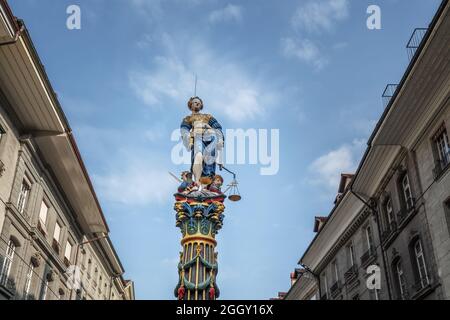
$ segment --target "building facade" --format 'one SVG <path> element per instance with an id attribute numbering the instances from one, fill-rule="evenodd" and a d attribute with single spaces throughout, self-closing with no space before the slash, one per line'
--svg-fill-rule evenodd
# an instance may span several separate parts
<path id="1" fill-rule="evenodd" d="M 108 235 L 109 230 L 70 128 L 23 22 L 15 18 L 5 0 L 0 0 L 0 293 L 0 299 L 58 300 L 89 299 L 134 299 L 133 282 L 123 280 L 124 269 Z"/>
<path id="2" fill-rule="evenodd" d="M 450 29 L 450 6 L 448 1 L 443 1 L 428 29 L 424 32 L 422 41 L 416 46 L 408 46 L 413 52 L 411 61 L 400 83 L 395 86 L 395 91 L 369 140 L 367 149 L 355 175 L 343 175 L 334 207 L 329 216 L 316 218 L 315 229 L 317 234 L 298 263 L 307 270 L 297 277 L 287 294 L 285 299 L 308 299 L 314 291 L 322 299 L 406 299 L 450 299 L 450 148 L 448 136 L 450 124 L 450 39 L 447 34 Z M 310 274 L 305 281 L 304 274 Z"/>

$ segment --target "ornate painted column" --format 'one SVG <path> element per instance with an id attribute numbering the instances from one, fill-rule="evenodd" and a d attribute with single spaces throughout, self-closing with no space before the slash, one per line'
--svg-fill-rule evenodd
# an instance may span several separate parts
<path id="1" fill-rule="evenodd" d="M 222 227 L 224 215 L 223 214 L 225 207 L 223 203 L 226 196 L 222 194 L 204 196 L 195 192 L 193 196 L 179 193 L 174 195 L 176 200 L 174 207 L 176 214 L 176 226 L 180 228 L 182 235 L 181 243 L 183 250 L 180 254 L 180 260 L 178 266 L 179 280 L 174 292 L 175 296 L 180 300 L 215 300 L 220 294 L 216 281 L 218 271 L 216 245 L 215 236 Z"/>

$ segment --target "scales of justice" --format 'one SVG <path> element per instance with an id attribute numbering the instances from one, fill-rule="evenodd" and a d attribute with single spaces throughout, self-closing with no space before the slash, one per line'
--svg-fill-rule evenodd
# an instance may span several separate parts
<path id="1" fill-rule="evenodd" d="M 177 191 L 174 195 L 175 199 L 174 209 L 176 213 L 176 226 L 180 228 L 182 235 L 181 244 L 183 248 L 178 265 L 179 280 L 174 292 L 175 297 L 180 300 L 216 300 L 220 294 L 216 281 L 218 270 L 217 258 L 218 254 L 215 250 L 217 243 L 215 237 L 223 225 L 225 207 L 224 202 L 227 197 L 231 201 L 237 201 L 241 200 L 235 173 L 224 167 L 222 159 L 224 143 L 224 137 L 221 125 L 212 115 L 201 113 L 203 109 L 203 101 L 198 97 L 193 97 L 187 102 L 191 114 L 184 118 L 180 127 L 183 144 L 191 153 L 191 166 L 190 171 L 181 172 L 181 179 L 171 174 L 180 184 Z M 221 190 L 224 180 L 222 176 L 216 173 L 216 167 L 232 175 L 232 180 L 224 191 Z"/>

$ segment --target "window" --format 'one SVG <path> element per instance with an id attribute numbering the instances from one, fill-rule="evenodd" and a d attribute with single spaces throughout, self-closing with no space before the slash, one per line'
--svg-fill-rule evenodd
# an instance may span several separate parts
<path id="1" fill-rule="evenodd" d="M 408 210 L 412 209 L 414 205 L 414 201 L 412 195 L 409 178 L 408 174 L 405 174 L 402 180 L 402 188 L 406 209 Z"/>
<path id="2" fill-rule="evenodd" d="M 373 240 L 372 231 L 370 226 L 367 226 L 365 230 L 366 241 L 367 247 L 368 250 L 371 251 L 373 250 Z"/>
<path id="3" fill-rule="evenodd" d="M 90 257 L 88 260 L 87 270 L 87 274 L 88 278 L 91 278 L 92 268 L 92 264 L 93 266 L 92 261 Z"/>
<path id="4" fill-rule="evenodd" d="M 60 241 L 60 239 L 61 227 L 58 222 L 55 225 L 54 233 L 53 238 L 58 244 Z"/>
<path id="5" fill-rule="evenodd" d="M 429 280 L 426 265 L 424 256 L 422 246 L 420 239 L 414 243 L 414 248 L 415 258 L 417 266 L 417 269 L 419 277 L 419 284 L 420 288 L 424 288 L 425 287 L 429 284 Z"/>
<path id="6" fill-rule="evenodd" d="M 385 204 L 386 219 L 388 223 L 388 224 L 390 227 L 392 223 L 396 221 L 395 220 L 393 210 L 391 197 L 390 199 L 389 197 Z"/>
<path id="7" fill-rule="evenodd" d="M 349 265 L 351 267 L 353 267 L 355 263 L 355 259 L 354 250 L 353 244 L 352 243 L 348 245 L 347 250 Z"/>
<path id="8" fill-rule="evenodd" d="M 99 284 L 97 283 L 98 281 L 98 267 L 96 266 L 94 270 L 94 279 L 93 277 L 94 281 L 94 287 L 95 287 Z"/>
<path id="9" fill-rule="evenodd" d="M 445 168 L 450 162 L 450 148 L 449 141 L 447 133 L 445 126 L 442 126 L 438 131 L 438 132 L 435 136 L 434 141 L 437 152 L 439 165 L 441 170 Z"/>
<path id="10" fill-rule="evenodd" d="M 48 212 L 49 208 L 45 202 L 43 201 L 42 200 L 39 216 L 39 221 L 41 225 L 41 226 L 45 228 L 46 225 Z"/>
<path id="11" fill-rule="evenodd" d="M 24 293 L 24 297 L 27 301 L 30 293 L 31 286 L 34 272 L 34 264 L 31 262 L 29 265 L 28 271 L 27 273 L 25 287 Z"/>
<path id="12" fill-rule="evenodd" d="M 337 283 L 339 279 L 339 274 L 338 267 L 336 259 L 332 264 L 333 272 L 334 278 L 333 276 L 334 283 Z"/>
<path id="13" fill-rule="evenodd" d="M 21 214 L 22 213 L 23 213 L 26 206 L 26 202 L 27 202 L 30 190 L 30 186 L 28 182 L 24 179 L 22 183 L 18 199 L 17 208 Z"/>
<path id="14" fill-rule="evenodd" d="M 406 300 L 406 293 L 407 295 L 406 288 L 406 283 L 404 274 L 401 260 L 398 260 L 398 261 L 395 266 L 395 269 L 397 277 L 398 289 L 400 296 L 400 297 L 402 300 Z"/>
<path id="15" fill-rule="evenodd" d="M 324 295 L 327 299 L 328 297 L 328 280 L 326 274 L 323 274 L 322 277 L 323 282 L 322 280 L 322 282 L 324 286 Z"/>
<path id="16" fill-rule="evenodd" d="M 49 283 L 49 280 L 47 278 L 47 274 L 45 277 L 45 280 L 43 284 L 43 289 L 42 291 L 40 300 L 46 300 Z"/>
<path id="17" fill-rule="evenodd" d="M 0 284 L 5 286 L 6 285 L 7 285 L 11 270 L 13 262 L 16 249 L 16 247 L 15 243 L 11 240 L 9 240 L 8 245 L 6 251 L 6 255 L 4 260 L 3 263 L 0 276 Z"/>
<path id="18" fill-rule="evenodd" d="M 70 263 L 71 260 L 72 246 L 70 243 L 71 242 L 67 242 L 66 244 L 64 257 L 66 258 L 64 259 L 67 259 L 66 263 Z"/>

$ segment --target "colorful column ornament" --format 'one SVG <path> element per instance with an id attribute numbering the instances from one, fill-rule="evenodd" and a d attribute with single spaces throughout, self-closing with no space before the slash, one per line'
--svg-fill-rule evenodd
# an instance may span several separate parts
<path id="1" fill-rule="evenodd" d="M 181 243 L 183 250 L 180 254 L 180 260 L 178 266 L 179 280 L 174 292 L 175 296 L 180 300 L 214 300 L 219 297 L 220 292 L 216 283 L 216 278 L 218 271 L 216 245 L 215 236 L 222 227 L 224 215 L 223 214 L 225 207 L 223 203 L 226 196 L 222 194 L 214 194 L 210 193 L 207 195 L 194 192 L 194 194 L 185 194 L 179 193 L 175 194 L 176 201 L 174 207 L 176 214 L 176 226 L 180 228 L 182 235 Z"/>

